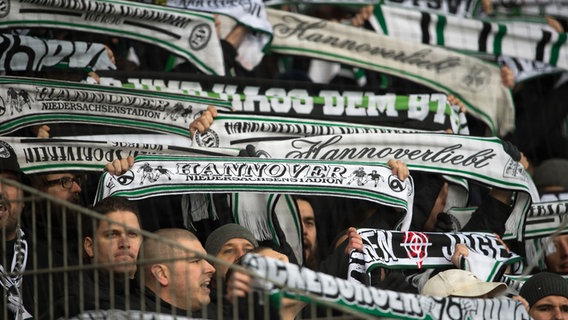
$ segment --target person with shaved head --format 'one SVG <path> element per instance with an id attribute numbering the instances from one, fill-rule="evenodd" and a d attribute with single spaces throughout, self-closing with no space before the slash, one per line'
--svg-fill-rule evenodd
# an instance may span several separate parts
<path id="1" fill-rule="evenodd" d="M 160 313 L 183 315 L 189 315 L 197 313 L 203 313 L 204 317 L 211 318 L 213 312 L 205 307 L 210 303 L 210 285 L 215 269 L 204 257 L 206 252 L 199 240 L 194 234 L 184 229 L 169 228 L 157 230 L 154 234 L 158 237 L 147 238 L 144 242 L 140 261 L 143 266 L 143 273 L 145 288 L 144 296 L 146 300 L 147 310 Z"/>

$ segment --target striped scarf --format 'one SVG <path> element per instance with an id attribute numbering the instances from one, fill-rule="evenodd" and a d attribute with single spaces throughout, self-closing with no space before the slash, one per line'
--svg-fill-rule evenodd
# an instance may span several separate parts
<path id="1" fill-rule="evenodd" d="M 442 46 L 459 50 L 487 53 L 497 56 L 504 55 L 533 60 L 564 68 L 568 67 L 568 47 L 566 34 L 557 33 L 541 24 L 533 24 L 516 22 L 500 23 L 461 17 L 451 16 L 384 5 L 376 5 L 375 10 L 375 16 L 378 20 L 381 29 L 376 31 L 389 36 L 418 43 Z"/>

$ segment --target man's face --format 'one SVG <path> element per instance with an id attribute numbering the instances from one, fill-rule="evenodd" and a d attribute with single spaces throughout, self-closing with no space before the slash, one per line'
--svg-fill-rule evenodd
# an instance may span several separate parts
<path id="1" fill-rule="evenodd" d="M 46 187 L 44 185 L 43 191 L 59 199 L 67 201 L 76 204 L 80 204 L 80 194 L 82 190 L 81 187 L 77 181 L 80 179 L 80 176 L 72 173 L 58 173 L 54 174 L 46 174 L 44 178 L 47 183 Z M 63 186 L 60 179 L 68 180 L 66 181 L 67 188 Z"/>
<path id="2" fill-rule="evenodd" d="M 553 240 L 553 244 L 556 252 L 546 255 L 546 261 L 548 268 L 551 272 L 560 273 L 568 273 L 568 234 L 566 235 L 560 235 L 556 236 Z"/>
<path id="3" fill-rule="evenodd" d="M 23 190 L 17 187 L 4 183 L 0 182 L 0 226 L 6 233 L 6 240 L 11 240 L 16 238 L 16 229 L 24 206 L 23 195 Z M 0 178 L 7 179 L 18 181 L 17 177 L 13 173 L 4 172 L 0 174 Z M 0 240 L 3 236 L 0 232 Z"/>
<path id="4" fill-rule="evenodd" d="M 563 319 L 568 319 L 568 298 L 561 296 L 548 296 L 539 300 L 531 306 L 529 311 L 529 315 L 536 320 Z"/>
<path id="5" fill-rule="evenodd" d="M 126 225 L 127 227 L 101 220 L 94 235 L 94 240 L 87 236 L 84 241 L 84 249 L 94 263 L 129 263 L 109 267 L 109 271 L 117 273 L 128 273 L 129 277 L 133 277 L 136 270 L 136 262 L 142 241 L 142 237 L 139 233 L 140 229 L 140 225 L 136 215 L 132 212 L 119 210 L 105 214 L 105 216 L 119 223 Z"/>
<path id="6" fill-rule="evenodd" d="M 217 258 L 232 264 L 238 259 L 248 252 L 254 249 L 254 245 L 248 240 L 241 238 L 233 238 L 228 241 L 222 246 L 217 255 Z M 224 278 L 226 274 L 229 267 L 220 264 L 217 267 L 217 269 Z"/>
<path id="7" fill-rule="evenodd" d="M 314 213 L 313 209 L 309 202 L 304 200 L 298 199 L 297 202 L 301 218 L 303 231 L 303 247 L 304 251 L 305 259 L 308 260 L 314 255 L 317 249 L 317 232 Z"/>
<path id="8" fill-rule="evenodd" d="M 197 257 L 192 253 L 188 253 L 188 258 L 177 260 L 172 263 L 172 270 L 171 268 L 173 291 L 173 302 L 177 307 L 185 310 L 189 310 L 193 312 L 201 310 L 203 306 L 209 304 L 210 300 L 210 285 L 215 269 L 207 260 Z M 178 244 L 191 250 L 205 255 L 206 251 L 198 240 L 181 239 Z"/>

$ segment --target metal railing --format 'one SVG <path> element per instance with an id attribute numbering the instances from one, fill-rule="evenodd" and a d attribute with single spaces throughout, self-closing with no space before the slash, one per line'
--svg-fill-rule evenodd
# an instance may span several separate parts
<path id="1" fill-rule="evenodd" d="M 219 276 L 212 278 L 212 285 L 220 290 L 211 291 L 212 304 L 202 304 L 201 311 L 193 312 L 180 309 L 168 310 L 159 302 L 149 299 L 143 270 L 146 265 L 158 263 L 173 263 L 177 258 L 155 260 L 147 259 L 142 255 L 138 256 L 136 277 L 130 280 L 123 274 L 104 271 L 120 263 L 88 263 L 83 260 L 83 233 L 81 227 L 86 220 L 95 219 L 124 226 L 120 223 L 86 208 L 66 202 L 27 186 L 11 180 L 0 179 L 0 183 L 15 186 L 25 191 L 24 208 L 20 222 L 29 246 L 28 256 L 29 260 L 23 275 L 20 296 L 24 299 L 33 299 L 33 305 L 26 310 L 36 319 L 142 319 L 195 317 L 218 319 L 272 319 L 278 316 L 285 307 L 273 292 L 251 292 L 244 298 L 232 301 L 227 300 L 223 291 L 223 279 Z M 311 303 L 304 303 L 306 307 L 301 308 L 296 305 L 296 319 L 363 319 L 369 316 L 346 307 L 330 303 L 315 296 L 311 296 Z M 190 255 L 205 259 L 215 265 L 228 264 L 213 256 L 192 252 L 178 243 L 157 237 L 154 233 L 141 230 L 140 235 L 145 239 L 154 239 L 185 253 L 182 258 Z M 2 307 L 1 319 L 12 319 L 7 289 L 3 289 Z M 253 278 L 258 276 L 240 266 L 231 264 L 230 269 L 247 274 Z M 2 232 L 2 252 L 6 253 L 12 244 L 6 238 L 5 232 Z M 9 266 L 11 262 L 4 253 L 1 261 L 3 266 Z M 294 292 L 293 288 L 284 288 L 275 282 L 275 286 Z M 186 281 L 184 276 L 172 281 Z M 161 312 L 160 318 L 156 316 L 156 312 Z M 29 305 L 30 301 L 24 301 L 24 305 Z M 17 276 L 8 272 L 7 276 Z"/>

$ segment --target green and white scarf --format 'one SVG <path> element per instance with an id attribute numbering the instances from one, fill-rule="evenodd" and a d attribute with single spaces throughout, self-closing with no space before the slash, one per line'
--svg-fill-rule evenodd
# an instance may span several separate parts
<path id="1" fill-rule="evenodd" d="M 383 93 L 372 91 L 362 91 L 358 88 L 341 88 L 331 85 L 318 85 L 286 81 L 276 81 L 266 80 L 259 83 L 257 79 L 191 75 L 175 76 L 162 73 L 154 73 L 151 78 L 140 78 L 149 74 L 132 73 L 102 72 L 101 84 L 108 86 L 124 87 L 156 91 L 162 91 L 214 98 L 230 102 L 234 111 L 241 112 L 316 119 L 401 127 L 435 131 L 451 128 L 454 133 L 469 134 L 465 114 L 449 105 L 446 94 L 438 93 L 414 93 L 407 94 Z"/>
<path id="2" fill-rule="evenodd" d="M 354 312 L 380 317 L 406 319 L 531 319 L 522 304 L 515 300 L 507 298 L 479 299 L 472 299 L 451 297 L 441 298 L 378 289 L 374 287 L 368 287 L 354 281 L 339 278 L 320 272 L 316 272 L 304 267 L 251 253 L 243 257 L 242 264 L 256 275 L 253 279 L 252 285 L 254 289 L 264 293 L 268 291 L 276 299 L 280 294 L 284 297 L 327 306 L 335 306 L 345 308 Z"/>
<path id="3" fill-rule="evenodd" d="M 269 157 L 293 159 L 315 159 L 339 161 L 373 161 L 385 163 L 392 158 L 404 161 L 410 169 L 456 176 L 474 180 L 488 185 L 510 190 L 519 191 L 511 215 L 506 224 L 505 238 L 522 238 L 526 210 L 528 210 L 531 201 L 538 201 L 538 193 L 531 178 L 525 171 L 520 163 L 514 160 L 504 151 L 501 141 L 497 138 L 483 138 L 444 134 L 421 133 L 393 134 L 385 133 L 380 135 L 366 134 L 336 135 L 299 138 L 281 141 L 261 142 L 256 144 L 257 154 Z"/>
<path id="4" fill-rule="evenodd" d="M 151 44 L 165 49 L 188 60 L 206 74 L 225 75 L 222 50 L 215 28 L 213 15 L 200 13 L 121 0 L 92 0 L 72 1 L 50 0 L 21 0 L 7 2 L 0 9 L 0 26 L 7 28 L 27 28 L 31 27 L 48 28 L 58 28 L 111 35 L 119 37 L 124 37 Z"/>
<path id="5" fill-rule="evenodd" d="M 0 83 L 0 134 L 5 134 L 25 127 L 39 124 L 60 123 L 75 123 L 98 124 L 136 128 L 143 130 L 187 136 L 189 123 L 210 104 L 214 104 L 221 110 L 226 103 L 218 100 L 159 92 L 142 91 L 130 89 L 106 87 L 86 84 L 15 77 L 1 77 Z M 225 109 L 230 111 L 230 106 Z M 87 127 L 84 132 L 89 132 Z"/>
<path id="6" fill-rule="evenodd" d="M 274 159 L 242 158 L 159 156 L 136 156 L 134 165 L 127 174 L 129 179 L 124 179 L 125 175 L 117 177 L 105 173 L 101 179 L 96 198 L 99 200 L 113 195 L 139 199 L 157 195 L 192 193 L 243 192 L 279 193 L 333 195 L 363 199 L 406 210 L 411 217 L 413 196 L 413 187 L 412 178 L 402 181 L 391 173 L 391 167 L 370 163 L 360 163 Z"/>
<path id="7" fill-rule="evenodd" d="M 48 40 L 27 36 L 21 36 L 6 34 L 0 34 L 0 48 L 2 48 L 0 55 L 0 71 L 10 72 L 15 71 L 40 71 L 47 67 L 70 68 L 86 68 L 95 70 L 116 69 L 116 67 L 109 57 L 103 44 L 78 41 Z"/>
<path id="8" fill-rule="evenodd" d="M 146 135 L 140 135 L 138 139 L 123 139 L 119 141 L 93 140 L 76 140 L 52 138 L 48 139 L 15 137 L 2 137 L 2 141 L 6 142 L 13 148 L 22 171 L 27 174 L 74 170 L 101 172 L 107 163 L 130 156 L 145 154 L 150 154 L 200 156 L 238 156 L 238 150 L 221 148 L 195 148 L 183 146 L 154 143 Z M 162 136 L 163 142 L 167 142 L 167 136 Z"/>
<path id="9" fill-rule="evenodd" d="M 267 8 L 268 15 L 274 29 L 271 51 L 286 54 L 299 55 L 338 62 L 349 65 L 391 74 L 418 82 L 434 89 L 453 94 L 462 101 L 470 113 L 484 122 L 497 135 L 503 135 L 514 129 L 514 108 L 510 93 L 501 83 L 500 72 L 498 67 L 469 56 L 439 48 L 380 35 L 372 32 L 306 16 Z"/>

